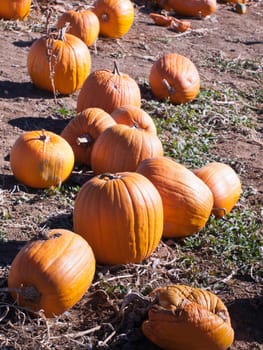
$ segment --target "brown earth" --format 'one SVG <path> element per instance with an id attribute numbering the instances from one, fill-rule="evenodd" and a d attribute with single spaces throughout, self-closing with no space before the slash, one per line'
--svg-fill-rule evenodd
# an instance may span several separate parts
<path id="1" fill-rule="evenodd" d="M 58 96 L 56 104 L 52 95 L 38 89 L 31 84 L 26 65 L 27 54 L 33 41 L 43 33 L 46 7 L 41 2 L 34 1 L 30 15 L 26 22 L 0 21 L 0 162 L 1 170 L 0 175 L 1 231 L 6 233 L 5 239 L 0 245 L 0 267 L 2 272 L 0 282 L 0 286 L 6 286 L 6 278 L 11 261 L 23 244 L 41 230 L 47 228 L 59 227 L 72 228 L 72 204 L 64 197 L 41 195 L 40 191 L 31 190 L 17 183 L 10 170 L 9 153 L 14 142 L 23 131 L 34 129 L 46 129 L 59 133 L 66 124 L 68 118 L 64 118 L 56 111 L 63 110 L 75 111 L 78 92 L 68 96 Z M 263 15 L 263 1 L 250 1 L 246 15 L 238 15 L 230 5 L 220 3 L 215 14 L 205 19 L 191 19 L 191 30 L 180 34 L 165 28 L 154 25 L 148 14 L 154 9 L 142 1 L 135 1 L 136 14 L 135 21 L 131 29 L 122 39 L 116 40 L 99 38 L 96 47 L 90 47 L 92 59 L 92 70 L 113 67 L 113 60 L 117 61 L 121 71 L 131 75 L 142 87 L 142 97 L 146 99 L 151 95 L 146 83 L 152 63 L 163 53 L 176 52 L 189 57 L 199 69 L 203 88 L 228 86 L 240 91 L 262 89 L 262 81 L 258 75 L 244 78 L 242 72 L 238 75 L 230 72 L 219 71 L 215 63 L 221 58 L 225 60 L 253 60 L 258 62 L 262 59 L 263 35 L 262 25 Z M 118 292 L 110 301 L 105 291 L 96 289 L 96 282 L 103 274 L 108 288 L 112 281 L 122 281 L 132 288 L 153 279 L 155 275 L 149 272 L 140 279 L 140 266 L 125 266 L 109 267 L 97 266 L 95 281 L 91 289 L 97 299 L 83 298 L 71 311 L 52 323 L 46 320 L 24 319 L 24 313 L 16 308 L 5 293 L 0 293 L 0 349 L 158 349 L 144 338 L 140 331 L 140 323 L 145 314 L 145 310 L 139 301 L 135 310 L 130 305 L 121 316 L 119 308 L 122 302 Z M 254 194 L 250 198 L 251 206 L 258 211 L 262 203 L 263 184 L 262 180 L 263 170 L 262 112 L 263 100 L 259 101 L 251 114 L 256 126 L 241 133 L 236 131 L 221 133 L 217 145 L 213 151 L 221 155 L 226 155 L 237 162 L 243 186 L 253 188 Z M 263 321 L 262 284 L 252 279 L 240 280 L 233 278 L 227 291 L 220 290 L 220 295 L 227 304 L 230 312 L 236 337 L 231 350 L 263 349 Z M 63 2 L 52 2 L 54 24 L 58 14 L 71 7 L 76 8 L 80 3 L 67 0 Z M 69 181 L 74 185 L 83 183 L 89 173 L 85 170 L 75 169 Z M 155 259 L 163 254 L 167 258 L 170 247 L 162 243 L 152 259 L 145 263 L 153 267 Z M 172 283 L 166 276 L 158 277 L 160 283 Z M 93 332 L 84 334 L 86 329 L 97 327 Z M 80 4 L 91 5 L 92 1 L 84 1 Z"/>

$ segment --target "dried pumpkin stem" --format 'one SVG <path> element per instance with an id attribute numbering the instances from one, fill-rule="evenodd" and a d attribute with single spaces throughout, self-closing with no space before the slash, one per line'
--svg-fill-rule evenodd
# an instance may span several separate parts
<path id="1" fill-rule="evenodd" d="M 215 206 L 212 210 L 212 212 L 218 212 L 223 211 L 224 214 L 223 215 L 224 218 L 227 214 L 226 209 L 224 208 L 215 208 Z"/>
<path id="2" fill-rule="evenodd" d="M 76 141 L 77 145 L 87 145 L 87 146 L 93 143 L 94 141 L 92 137 L 88 134 L 84 134 L 82 135 L 78 137 L 77 137 Z"/>
<path id="3" fill-rule="evenodd" d="M 175 92 L 175 88 L 170 85 L 168 81 L 164 78 L 165 79 L 162 79 L 163 84 L 167 90 L 170 95 L 174 94 Z"/>
<path id="4" fill-rule="evenodd" d="M 121 178 L 121 176 L 116 174 L 108 173 L 104 173 L 100 175 L 99 178 L 102 179 L 107 179 L 112 180 L 116 179 Z"/>
<path id="5" fill-rule="evenodd" d="M 121 75 L 120 74 L 120 72 L 118 67 L 116 61 L 114 61 L 114 65 L 113 74 Z"/>

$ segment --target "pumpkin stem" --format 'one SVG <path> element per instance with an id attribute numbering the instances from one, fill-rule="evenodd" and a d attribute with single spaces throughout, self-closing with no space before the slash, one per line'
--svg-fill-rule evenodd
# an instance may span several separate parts
<path id="1" fill-rule="evenodd" d="M 78 137 L 77 136 L 76 142 L 78 146 L 81 145 L 86 145 L 88 146 L 94 142 L 94 141 L 90 135 L 88 134 L 84 134 L 82 135 Z"/>
<path id="2" fill-rule="evenodd" d="M 212 213 L 216 213 L 219 212 L 219 214 L 222 210 L 223 212 L 223 217 L 222 215 L 223 219 L 227 214 L 227 213 L 225 208 L 213 208 L 212 211 Z"/>
<path id="3" fill-rule="evenodd" d="M 121 176 L 116 174 L 108 173 L 104 173 L 100 175 L 99 178 L 102 179 L 114 180 L 115 179 L 121 178 Z"/>
<path id="4" fill-rule="evenodd" d="M 170 85 L 168 81 L 164 78 L 165 79 L 162 79 L 163 84 L 167 90 L 170 95 L 173 95 L 175 92 L 175 88 Z"/>
<path id="5" fill-rule="evenodd" d="M 45 142 L 49 142 L 50 140 L 50 136 L 45 134 L 45 130 L 43 128 L 41 132 L 43 133 L 39 136 L 39 140 Z"/>
<path id="6" fill-rule="evenodd" d="M 65 34 L 68 30 L 70 26 L 70 22 L 66 22 L 62 28 L 60 29 L 59 30 L 57 36 L 57 40 L 60 40 L 65 41 Z"/>
<path id="7" fill-rule="evenodd" d="M 113 74 L 121 75 L 120 74 L 120 72 L 118 67 L 116 61 L 114 61 L 114 65 Z"/>
<path id="8" fill-rule="evenodd" d="M 109 20 L 109 15 L 107 13 L 103 13 L 102 15 L 101 13 L 100 19 L 104 22 L 108 22 Z"/>

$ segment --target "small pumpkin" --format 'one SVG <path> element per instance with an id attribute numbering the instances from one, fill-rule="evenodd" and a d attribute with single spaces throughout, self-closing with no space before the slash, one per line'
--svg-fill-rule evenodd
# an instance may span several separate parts
<path id="1" fill-rule="evenodd" d="M 58 20 L 57 25 L 57 30 L 62 29 L 66 23 L 70 24 L 69 28 L 67 32 L 68 33 L 76 36 L 86 43 L 87 46 L 94 44 L 98 37 L 100 29 L 100 26 L 98 18 L 94 12 L 90 10 L 68 10 L 61 15 Z"/>
<path id="2" fill-rule="evenodd" d="M 152 133 L 156 135 L 157 133 L 156 127 L 153 120 L 151 116 L 141 108 L 133 105 L 126 105 L 115 109 L 111 114 L 112 118 L 119 124 L 124 124 L 130 126 L 130 127 L 139 128 Z"/>
<path id="3" fill-rule="evenodd" d="M 169 53 L 162 56 L 156 61 L 153 64 L 150 71 L 149 80 L 150 86 L 153 93 L 159 100 L 169 100 L 175 104 L 186 103 L 195 99 L 199 92 L 200 88 L 200 78 L 199 73 L 194 63 L 188 58 L 182 55 L 175 53 Z"/>
<path id="4" fill-rule="evenodd" d="M 167 10 L 173 10 L 178 14 L 185 16 L 196 17 L 205 17 L 211 15 L 216 11 L 217 5 L 216 0 L 186 0 L 188 1 L 182 0 L 157 0 L 157 3 L 163 8 Z"/>
<path id="5" fill-rule="evenodd" d="M 139 127 L 132 127 L 122 124 L 117 124 L 105 130 L 97 139 L 94 145 L 91 155 L 91 169 L 97 174 L 107 172 L 116 173 L 114 172 L 135 171 L 141 161 L 147 158 L 161 156 L 163 155 L 163 146 L 158 136 Z"/>
<path id="6" fill-rule="evenodd" d="M 227 308 L 220 298 L 211 292 L 199 288 L 195 288 L 183 285 L 169 285 L 171 286 L 156 288 L 150 294 L 154 301 L 148 312 L 148 319 L 142 323 L 142 330 L 145 336 L 155 344 L 163 349 L 168 350 L 227 350 L 232 344 L 234 340 L 234 331 L 231 325 L 231 320 Z"/>
<path id="7" fill-rule="evenodd" d="M 49 231 L 45 237 L 37 239 L 27 243 L 19 252 L 14 259 L 9 270 L 8 281 L 8 286 L 14 299 L 22 306 L 27 308 L 31 311 L 36 312 L 42 310 L 46 317 L 53 317 L 61 314 L 69 309 L 79 301 L 90 286 L 92 282 L 95 272 L 95 260 L 93 252 L 87 241 L 80 236 L 71 231 L 63 229 L 54 229 Z"/>
<path id="8" fill-rule="evenodd" d="M 145 176 L 151 181 L 158 190 L 162 198 L 164 211 L 164 224 L 163 237 L 183 237 L 191 235 L 197 232 L 203 228 L 210 216 L 213 205 L 213 197 L 212 193 L 206 184 L 196 176 L 189 169 L 170 158 L 164 156 L 162 157 L 153 157 L 142 161 L 139 165 L 136 171 Z"/>
<path id="9" fill-rule="evenodd" d="M 241 182 L 239 177 L 232 167 L 224 163 L 218 162 L 211 162 L 199 169 L 194 170 L 195 175 L 197 175 L 210 189 L 213 194 L 214 201 L 212 213 L 217 217 L 222 217 L 229 213 L 239 200 L 241 193 L 242 187 Z"/>
<path id="10" fill-rule="evenodd" d="M 133 3 L 129 0 L 96 0 L 93 6 L 93 11 L 97 16 L 99 20 L 100 24 L 100 35 L 111 38 L 120 38 L 126 34 L 130 29 L 134 21 L 134 7 Z"/>
<path id="11" fill-rule="evenodd" d="M 81 164 L 90 165 L 90 161 L 91 155 L 94 143 L 100 134 L 109 127 L 115 125 L 116 123 L 112 117 L 102 109 L 93 107 L 94 108 L 88 108 L 79 113 L 72 119 L 69 122 L 62 131 L 61 135 L 71 146 L 73 150 L 75 157 L 75 162 Z"/>
<path id="12" fill-rule="evenodd" d="M 28 72 L 33 83 L 39 88 L 56 93 L 58 92 L 62 94 L 68 95 L 81 88 L 91 69 L 91 58 L 89 50 L 86 44 L 80 39 L 72 34 L 64 33 L 64 29 L 56 33 L 54 33 L 47 36 L 42 36 L 33 43 L 28 53 L 27 62 Z"/>
<path id="13" fill-rule="evenodd" d="M 140 107 L 141 105 L 141 96 L 140 89 L 136 81 L 127 74 L 120 72 L 115 61 L 114 62 L 114 67 L 113 71 L 105 69 L 100 69 L 95 71 L 90 74 L 84 83 L 79 93 L 77 101 L 77 111 L 80 112 L 87 108 L 94 107 L 98 107 L 105 110 L 107 113 L 111 114 L 113 110 L 123 105 L 131 104 Z"/>
<path id="14" fill-rule="evenodd" d="M 11 149 L 10 156 L 10 163 L 12 171 L 17 180 L 30 187 L 37 188 L 47 188 L 53 186 L 59 185 L 69 177 L 72 171 L 74 164 L 74 154 L 72 149 L 68 142 L 60 136 L 52 132 L 43 130 L 27 131 L 18 137 Z"/>
<path id="15" fill-rule="evenodd" d="M 0 11 L 0 19 L 15 20 L 25 20 L 29 14 L 32 1 L 33 0 L 1 0 Z"/>
<path id="16" fill-rule="evenodd" d="M 141 175 L 134 172 L 122 172 L 113 174 L 107 173 L 98 175 L 87 181 L 81 188 L 77 196 L 74 207 L 73 218 L 74 231 L 81 235 L 88 241 L 94 252 L 97 262 L 104 264 L 110 264 L 137 263 L 147 258 L 156 248 L 161 238 L 163 225 L 163 211 L 161 198 L 157 190 L 148 179 Z"/>

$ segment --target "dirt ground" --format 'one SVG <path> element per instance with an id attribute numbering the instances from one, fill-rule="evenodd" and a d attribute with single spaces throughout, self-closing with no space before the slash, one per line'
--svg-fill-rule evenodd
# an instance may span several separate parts
<path id="1" fill-rule="evenodd" d="M 4 221 L 1 230 L 8 232 L 4 242 L 0 244 L 0 264 L 4 271 L 0 281 L 0 286 L 6 284 L 7 269 L 15 255 L 25 241 L 31 238 L 40 227 L 54 227 L 61 224 L 71 226 L 71 206 L 65 202 L 57 203 L 57 197 L 42 198 L 39 202 L 39 193 L 19 187 L 11 172 L 9 161 L 9 152 L 16 139 L 23 131 L 43 128 L 59 133 L 66 124 L 67 120 L 57 113 L 58 109 L 75 111 L 78 92 L 68 96 L 58 96 L 56 104 L 52 95 L 38 89 L 31 84 L 26 65 L 27 54 L 33 41 L 41 36 L 44 26 L 44 14 L 45 4 L 35 1 L 29 17 L 25 23 L 20 22 L 0 21 L 0 168 L 0 192 L 1 216 L 15 217 L 12 226 L 5 226 Z M 135 21 L 131 29 L 122 39 L 116 40 L 99 38 L 96 48 L 91 46 L 92 70 L 112 67 L 115 59 L 121 71 L 130 75 L 141 85 L 148 80 L 151 65 L 162 53 L 177 52 L 190 58 L 198 67 L 201 78 L 201 88 L 227 86 L 239 90 L 252 89 L 262 89 L 262 81 L 259 76 L 251 75 L 250 79 L 223 71 L 219 73 L 215 66 L 211 62 L 222 59 L 227 60 L 261 60 L 263 56 L 263 1 L 251 1 L 247 7 L 246 15 L 238 15 L 230 5 L 220 3 L 215 14 L 205 19 L 191 19 L 191 30 L 184 33 L 176 33 L 166 28 L 155 26 L 148 15 L 152 8 L 143 1 L 135 1 Z M 263 173 L 262 141 L 263 122 L 262 113 L 263 103 L 261 99 L 254 110 L 253 118 L 257 126 L 243 134 L 230 132 L 222 135 L 215 150 L 219 154 L 228 156 L 242 164 L 241 180 L 244 186 L 254 187 L 255 193 L 250 197 L 251 205 L 258 209 L 262 205 L 263 185 L 262 179 Z M 222 294 L 223 299 L 228 304 L 236 334 L 236 340 L 231 350 L 263 349 L 263 331 L 262 324 L 263 314 L 262 287 L 259 283 L 244 280 L 233 283 L 232 295 Z M 143 339 L 135 320 L 127 319 L 126 326 L 135 329 L 129 342 L 121 338 L 110 349 L 158 349 Z M 92 309 L 99 318 L 102 302 L 92 306 L 84 299 L 71 312 L 71 323 L 74 315 L 78 321 L 72 327 L 80 331 L 84 326 L 95 327 L 80 310 L 87 312 Z M 91 5 L 92 1 L 67 1 L 62 2 L 51 1 L 57 15 L 66 9 L 75 8 L 80 4 Z M 124 275 L 132 274 L 134 267 L 122 267 L 119 272 Z M 71 180 L 75 183 L 82 181 L 76 171 Z M 99 330 L 111 334 L 110 326 L 105 325 Z M 114 317 L 114 306 L 109 304 L 108 314 Z M 108 277 L 114 275 L 114 269 L 107 269 Z M 106 268 L 98 267 L 97 273 L 104 273 Z M 8 204 L 12 195 L 12 202 L 17 201 L 11 208 Z M 77 344 L 68 347 L 64 343 L 64 348 L 78 348 Z M 60 349 L 49 345 L 42 349 Z M 2 349 L 12 349 L 16 347 L 6 347 Z M 32 350 L 39 347 L 32 345 Z M 52 18 L 55 24 L 56 15 Z"/>

